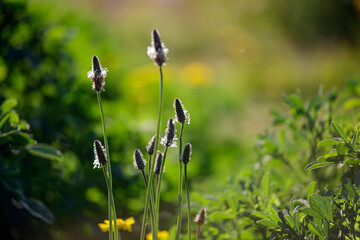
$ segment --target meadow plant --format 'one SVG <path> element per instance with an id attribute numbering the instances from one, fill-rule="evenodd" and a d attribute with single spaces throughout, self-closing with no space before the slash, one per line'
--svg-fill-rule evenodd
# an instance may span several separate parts
<path id="1" fill-rule="evenodd" d="M 109 240 L 115 240 L 119 239 L 115 205 L 113 193 L 112 182 L 112 174 L 111 169 L 110 154 L 106 131 L 105 121 L 104 116 L 101 99 L 101 92 L 104 91 L 105 79 L 107 75 L 107 69 L 101 67 L 100 62 L 97 56 L 93 56 L 92 61 L 92 70 L 88 72 L 88 77 L 93 83 L 92 89 L 96 91 L 99 107 L 101 117 L 103 136 L 104 137 L 105 149 L 104 149 L 99 141 L 95 140 L 94 145 L 94 152 L 95 156 L 94 167 L 102 168 L 104 175 L 107 187 L 108 193 L 108 205 L 109 227 Z"/>
<path id="2" fill-rule="evenodd" d="M 179 168 L 178 194 L 176 234 L 175 239 L 179 239 L 181 231 L 182 213 L 182 191 L 184 182 L 186 187 L 188 216 L 188 238 L 191 240 L 191 231 L 190 222 L 191 216 L 190 205 L 189 186 L 187 174 L 187 166 L 190 160 L 191 152 L 191 144 L 187 143 L 184 149 L 182 147 L 184 124 L 190 122 L 190 117 L 180 100 L 176 98 L 173 105 L 175 112 L 175 119 L 171 118 L 168 119 L 164 137 L 160 138 L 160 134 L 163 99 L 163 77 L 162 66 L 166 65 L 168 50 L 161 41 L 158 31 L 154 30 L 152 33 L 152 41 L 150 46 L 147 51 L 149 56 L 159 68 L 160 82 L 158 116 L 156 128 L 156 133 L 151 139 L 146 147 L 146 151 L 148 155 L 148 163 L 147 172 L 145 172 L 147 162 L 139 149 L 135 149 L 133 155 L 133 163 L 136 169 L 140 171 L 144 181 L 146 190 L 143 216 L 140 240 L 149 239 L 168 238 L 169 234 L 166 230 L 159 231 L 159 222 L 161 185 L 165 167 L 168 150 L 173 147 L 179 147 L 179 152 L 178 156 Z M 95 55 L 92 60 L 92 70 L 88 73 L 88 77 L 92 80 L 93 84 L 92 88 L 96 91 L 98 100 L 102 123 L 102 127 L 104 138 L 104 148 L 100 141 L 94 140 L 94 168 L 100 168 L 103 170 L 108 192 L 108 207 L 109 219 L 98 225 L 102 231 L 109 231 L 109 240 L 116 240 L 120 238 L 118 234 L 118 229 L 131 231 L 131 226 L 135 221 L 132 217 L 125 220 L 116 218 L 116 211 L 113 193 L 112 177 L 109 146 L 107 139 L 104 116 L 101 99 L 101 94 L 104 90 L 105 78 L 107 75 L 107 69 L 102 68 L 98 58 Z M 176 122 L 180 122 L 180 135 L 179 140 L 176 135 Z M 152 233 L 146 234 L 146 227 L 147 219 L 149 219 Z M 160 152 L 160 145 L 163 145 L 164 149 Z M 205 222 L 197 221 L 198 226 Z M 200 216 L 204 218 L 204 209 Z M 155 158 L 152 162 L 152 156 L 156 154 Z M 185 177 L 185 182 L 183 179 L 183 173 Z M 153 178 L 156 174 L 156 180 Z"/>

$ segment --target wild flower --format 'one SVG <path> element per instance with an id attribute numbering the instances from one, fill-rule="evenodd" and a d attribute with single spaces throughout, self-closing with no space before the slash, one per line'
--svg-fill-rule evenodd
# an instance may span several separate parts
<path id="1" fill-rule="evenodd" d="M 151 44 L 152 45 L 147 48 L 147 53 L 151 60 L 152 59 L 154 61 L 155 65 L 162 66 L 162 65 L 166 65 L 167 57 L 168 56 L 166 56 L 169 51 L 161 41 L 158 31 L 156 29 L 152 31 L 152 35 L 151 40 L 152 38 Z"/>
<path id="2" fill-rule="evenodd" d="M 175 116 L 176 121 L 182 123 L 180 124 L 184 124 L 187 121 L 188 124 L 190 124 L 190 115 L 184 107 L 180 99 L 176 98 L 174 102 Z"/>
<path id="3" fill-rule="evenodd" d="M 176 135 L 176 131 L 174 123 L 174 120 L 171 118 L 168 120 L 167 127 L 165 135 L 166 136 L 161 139 L 161 144 L 166 146 L 169 147 L 176 147 L 176 139 L 177 141 Z"/>
<path id="4" fill-rule="evenodd" d="M 163 155 L 160 151 L 157 155 L 155 162 L 154 171 L 157 175 L 159 175 L 161 167 L 161 166 Z"/>
<path id="5" fill-rule="evenodd" d="M 144 169 L 146 162 L 143 158 L 143 156 L 140 150 L 138 149 L 137 148 L 134 152 L 133 157 L 134 161 L 134 165 L 137 169 L 142 170 Z"/>
<path id="6" fill-rule="evenodd" d="M 158 232 L 158 239 L 161 240 L 168 240 L 169 238 L 169 232 L 165 230 L 162 230 Z M 152 232 L 148 233 L 146 236 L 146 240 L 150 240 L 154 239 L 152 237 Z"/>
<path id="7" fill-rule="evenodd" d="M 107 75 L 107 69 L 101 67 L 100 62 L 97 56 L 93 56 L 92 61 L 92 70 L 87 73 L 88 78 L 93 81 L 92 89 L 98 92 L 103 91 L 104 91 L 105 82 L 105 78 Z"/>
<path id="8" fill-rule="evenodd" d="M 135 219 L 132 217 L 131 217 L 124 220 L 120 218 L 117 218 L 116 221 L 118 229 L 118 230 L 122 230 L 132 232 L 132 226 L 135 222 Z M 98 223 L 98 225 L 101 231 L 104 232 L 108 232 L 110 227 L 109 224 L 110 223 L 109 220 L 104 220 L 103 223 Z"/>
<path id="9" fill-rule="evenodd" d="M 155 145 L 156 139 L 156 135 L 154 135 L 149 142 L 146 148 L 147 149 L 147 153 L 150 155 L 152 155 L 154 152 Z"/>
<path id="10" fill-rule="evenodd" d="M 94 165 L 94 168 L 101 168 L 106 165 L 107 161 L 107 158 L 105 149 L 102 145 L 100 141 L 96 140 L 95 139 L 93 146 L 94 150 L 94 154 L 95 158 L 93 165 Z"/>
<path id="11" fill-rule="evenodd" d="M 194 220 L 195 223 L 196 221 L 197 225 L 202 225 L 207 223 L 206 220 L 207 216 L 205 207 L 204 209 L 203 207 L 197 214 Z"/>
<path id="12" fill-rule="evenodd" d="M 182 160 L 185 165 L 188 164 L 191 158 L 191 153 L 192 147 L 190 143 L 187 143 L 184 148 L 183 154 L 182 156 Z"/>

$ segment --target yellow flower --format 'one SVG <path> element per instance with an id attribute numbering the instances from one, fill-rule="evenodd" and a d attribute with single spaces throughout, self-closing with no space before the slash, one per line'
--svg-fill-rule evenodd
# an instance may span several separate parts
<path id="1" fill-rule="evenodd" d="M 169 238 L 169 232 L 165 230 L 161 231 L 159 231 L 158 234 L 158 239 L 168 240 Z M 151 232 L 146 235 L 146 240 L 152 240 L 152 232 Z"/>
<path id="2" fill-rule="evenodd" d="M 117 219 L 117 224 L 118 230 L 122 230 L 132 232 L 132 227 L 131 225 L 135 223 L 135 219 L 132 217 L 131 217 L 124 220 L 123 220 L 120 218 Z M 108 232 L 110 227 L 109 222 L 109 220 L 104 220 L 104 222 L 102 223 L 98 223 L 98 225 L 101 231 L 106 232 Z"/>

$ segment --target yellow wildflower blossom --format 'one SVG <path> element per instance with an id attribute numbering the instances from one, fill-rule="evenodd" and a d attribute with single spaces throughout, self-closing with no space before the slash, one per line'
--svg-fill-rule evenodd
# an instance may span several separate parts
<path id="1" fill-rule="evenodd" d="M 117 224 L 118 230 L 122 230 L 132 232 L 132 226 L 135 222 L 135 219 L 132 217 L 123 220 L 120 218 L 117 219 Z M 104 222 L 102 223 L 98 223 L 98 225 L 101 231 L 106 232 L 108 232 L 110 227 L 109 222 L 109 220 L 104 220 Z"/>
<path id="2" fill-rule="evenodd" d="M 169 232 L 165 230 L 161 231 L 158 231 L 158 239 L 167 240 L 169 239 Z M 146 235 L 146 240 L 152 240 L 152 232 L 151 232 Z"/>

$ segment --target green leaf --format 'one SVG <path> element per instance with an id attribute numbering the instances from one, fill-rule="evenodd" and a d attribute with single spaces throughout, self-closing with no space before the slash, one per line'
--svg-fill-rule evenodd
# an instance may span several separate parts
<path id="1" fill-rule="evenodd" d="M 318 227 L 319 226 L 313 223 L 311 221 L 308 226 L 310 231 L 316 235 L 322 240 L 325 240 L 324 234 L 320 228 Z"/>
<path id="2" fill-rule="evenodd" d="M 321 104 L 322 97 L 318 95 L 314 97 L 313 97 L 307 107 L 308 112 L 309 111 L 313 108 L 315 108 L 315 110 L 317 110 Z"/>
<path id="3" fill-rule="evenodd" d="M 270 207 L 270 211 L 274 213 L 275 214 L 276 214 L 280 211 L 276 206 L 272 205 L 270 205 L 271 209 Z"/>
<path id="4" fill-rule="evenodd" d="M 251 213 L 253 214 L 252 215 L 256 217 L 264 219 L 267 218 L 267 214 L 263 213 L 264 212 L 255 211 Z"/>
<path id="5" fill-rule="evenodd" d="M 41 202 L 35 199 L 31 199 L 26 197 L 27 196 L 22 195 L 21 198 L 20 202 L 27 211 L 29 211 L 29 213 L 35 217 L 39 218 L 45 222 L 49 224 L 50 224 L 54 221 L 54 217 L 53 215 L 47 207 Z"/>
<path id="6" fill-rule="evenodd" d="M 330 165 L 334 164 L 334 162 L 315 162 L 308 164 L 305 168 L 305 170 L 310 170 L 324 167 Z"/>
<path id="7" fill-rule="evenodd" d="M 268 172 L 266 172 L 262 179 L 261 191 L 263 194 L 265 198 L 269 196 L 270 192 L 270 173 Z"/>
<path id="8" fill-rule="evenodd" d="M 295 226 L 293 219 L 290 215 L 289 215 L 285 216 L 285 217 L 288 224 L 291 228 L 294 228 Z"/>
<path id="9" fill-rule="evenodd" d="M 48 145 L 42 144 L 33 144 L 31 145 L 27 145 L 26 148 L 28 151 L 30 153 L 35 156 L 51 160 L 61 160 L 62 153 L 58 150 L 55 148 Z"/>
<path id="10" fill-rule="evenodd" d="M 315 211 L 320 214 L 328 220 L 331 221 L 333 220 L 333 203 L 332 198 L 331 196 L 323 197 L 319 196 L 315 194 L 312 194 L 309 199 L 309 204 L 311 208 Z"/>
<path id="11" fill-rule="evenodd" d="M 347 142 L 347 138 L 346 135 L 341 127 L 337 122 L 334 121 L 332 122 L 333 126 L 341 138 L 346 142 Z"/>
<path id="12" fill-rule="evenodd" d="M 309 184 L 307 191 L 307 197 L 309 201 L 309 197 L 314 193 L 315 193 L 316 187 L 316 183 L 314 180 L 313 182 Z"/>
<path id="13" fill-rule="evenodd" d="M 234 195 L 236 194 L 232 194 L 232 195 L 228 197 L 227 201 L 229 205 L 232 210 L 232 211 L 236 212 L 237 210 L 238 205 L 238 201 L 235 197 Z"/>
<path id="14" fill-rule="evenodd" d="M 337 153 L 338 155 L 343 156 L 346 152 L 345 143 L 343 142 L 339 142 L 341 143 L 338 143 L 336 147 Z"/>
<path id="15" fill-rule="evenodd" d="M 323 219 L 324 217 L 319 213 L 313 209 L 311 208 L 304 208 L 301 210 L 301 214 L 302 213 L 306 215 L 311 216 L 315 218 Z"/>
<path id="16" fill-rule="evenodd" d="M 325 157 L 326 159 L 336 157 L 338 156 L 337 150 L 335 149 L 331 149 L 333 150 L 330 150 L 328 154 L 325 155 Z"/>
<path id="17" fill-rule="evenodd" d="M 274 222 L 278 224 L 281 224 L 282 222 L 282 221 L 278 215 L 279 214 L 269 214 L 269 216 L 268 217 Z"/>
<path id="18" fill-rule="evenodd" d="M 257 221 L 257 223 L 270 228 L 275 228 L 279 227 L 277 224 L 270 220 L 266 219 L 262 219 L 262 220 Z"/>
<path id="19" fill-rule="evenodd" d="M 0 116 L 4 115 L 4 114 L 12 109 L 17 106 L 17 100 L 15 99 L 9 99 L 5 100 L 1 105 L 0 108 L 1 112 Z"/>
<path id="20" fill-rule="evenodd" d="M 323 140 L 319 142 L 318 141 L 317 147 L 323 147 L 336 145 L 341 141 L 337 139 L 326 139 L 324 140 Z"/>
<path id="21" fill-rule="evenodd" d="M 221 212 L 220 211 L 212 213 L 209 217 L 211 219 L 234 219 L 236 216 L 237 215 L 233 212 L 229 213 L 231 212 Z"/>
<path id="22" fill-rule="evenodd" d="M 350 181 L 348 178 L 346 178 L 344 179 L 345 183 L 344 186 L 347 191 L 347 192 L 349 195 L 351 201 L 353 202 L 358 198 L 357 194 Z"/>
<path id="23" fill-rule="evenodd" d="M 345 160 L 345 162 L 344 163 L 348 165 L 355 165 L 360 164 L 360 159 L 357 159 L 352 158 Z"/>
<path id="24" fill-rule="evenodd" d="M 317 162 L 325 162 L 326 160 L 325 156 L 321 156 L 317 158 L 316 161 Z"/>
<path id="25" fill-rule="evenodd" d="M 299 231 L 300 227 L 300 219 L 299 215 L 301 215 L 297 212 L 295 212 L 293 217 L 294 221 L 294 224 L 295 230 Z"/>
<path id="26" fill-rule="evenodd" d="M 36 141 L 33 140 L 25 133 L 14 130 L 10 131 L 0 135 L 0 144 L 3 144 L 7 142 L 11 143 L 13 147 L 20 147 L 24 146 L 28 144 L 32 144 Z"/>

